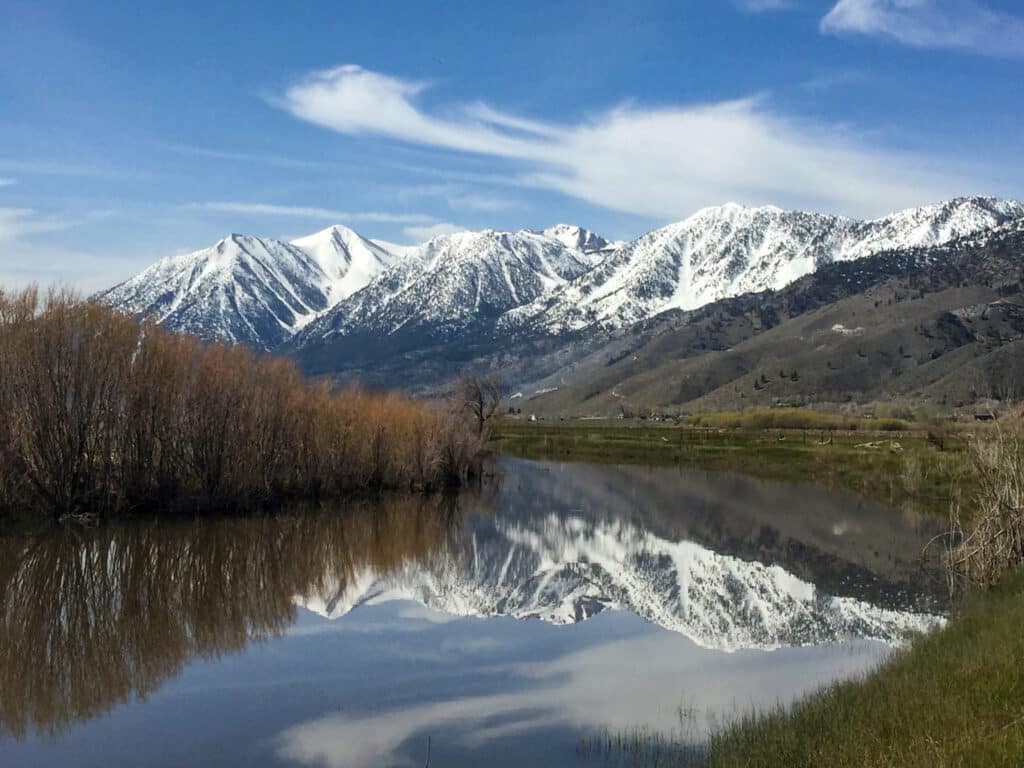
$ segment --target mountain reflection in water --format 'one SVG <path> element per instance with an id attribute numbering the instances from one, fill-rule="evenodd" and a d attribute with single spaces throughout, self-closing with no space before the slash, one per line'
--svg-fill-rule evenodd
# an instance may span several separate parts
<path id="1" fill-rule="evenodd" d="M 0 734 L 0 763 L 57 763 L 80 741 L 95 743 L 95 765 L 119 763 L 109 729 L 125 718 L 168 739 L 164 724 L 199 716 L 177 706 L 168 715 L 169 696 L 187 697 L 224 727 L 234 722 L 242 742 L 248 727 L 277 736 L 221 762 L 242 764 L 292 762 L 369 766 L 414 757 L 418 733 L 450 733 L 448 765 L 471 764 L 509 738 L 520 745 L 505 752 L 511 766 L 546 744 L 572 744 L 572 737 L 551 735 L 556 726 L 567 733 L 659 717 L 690 704 L 703 713 L 782 702 L 826 681 L 868 668 L 885 655 L 885 647 L 937 625 L 943 607 L 940 574 L 917 560 L 931 526 L 854 497 L 810 487 L 687 470 L 502 461 L 489 488 L 457 497 L 395 498 L 281 515 L 204 521 L 144 522 L 0 537 Z M 295 693 L 254 716 L 249 699 L 218 705 L 230 686 L 276 687 L 286 678 Z M 191 723 L 188 755 L 164 745 L 176 759 L 202 759 L 202 723 Z M 562 764 L 538 753 L 539 764 Z"/>

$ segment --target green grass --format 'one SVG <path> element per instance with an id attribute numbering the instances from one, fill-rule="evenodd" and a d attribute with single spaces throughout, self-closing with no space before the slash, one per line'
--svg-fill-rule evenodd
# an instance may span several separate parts
<path id="1" fill-rule="evenodd" d="M 950 499 L 956 488 L 965 486 L 965 448 L 961 440 L 947 440 L 943 451 L 930 444 L 924 431 L 902 432 L 830 431 L 826 429 L 716 429 L 669 426 L 627 426 L 608 422 L 598 425 L 576 422 L 545 424 L 505 422 L 498 425 L 491 445 L 496 451 L 517 457 L 547 460 L 573 460 L 606 463 L 676 464 L 717 471 L 731 471 L 771 479 L 814 482 L 830 487 L 847 489 L 880 502 L 902 506 L 910 504 L 918 509 L 940 515 L 948 514 Z"/>
<path id="2" fill-rule="evenodd" d="M 908 431 L 914 428 L 908 421 L 896 418 L 867 419 L 804 409 L 768 408 L 739 411 L 723 411 L 692 416 L 687 421 L 689 425 L 722 429 L 788 429 L 811 430 L 857 430 L 895 432 Z"/>
<path id="3" fill-rule="evenodd" d="M 922 637 L 866 678 L 837 684 L 794 705 L 790 710 L 749 717 L 711 736 L 706 764 L 710 768 L 869 768 L 957 766 L 1024 767 L 1024 573 L 1018 573 L 993 592 L 976 595 L 966 604 L 961 615 L 942 630 Z"/>

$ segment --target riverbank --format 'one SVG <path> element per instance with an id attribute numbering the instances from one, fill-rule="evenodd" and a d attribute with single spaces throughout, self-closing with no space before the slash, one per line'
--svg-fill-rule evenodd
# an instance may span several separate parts
<path id="1" fill-rule="evenodd" d="M 966 428 L 937 435 L 924 426 L 888 434 L 888 430 L 867 431 L 862 423 L 843 431 L 809 430 L 760 428 L 702 429 L 690 425 L 658 426 L 504 425 L 497 435 L 504 450 L 571 458 L 586 455 L 595 461 L 673 463 L 842 486 L 885 500 L 930 501 L 922 508 L 951 517 L 951 548 L 946 552 L 950 578 L 962 591 L 947 627 L 916 639 L 869 675 L 828 687 L 785 709 L 743 717 L 707 732 L 706 750 L 687 748 L 685 743 L 639 740 L 656 746 L 660 764 L 717 768 L 813 768 L 878 768 L 893 766 L 1024 766 L 1024 552 L 1020 485 L 1024 472 L 1024 440 L 1020 411 L 1012 411 L 990 428 Z M 632 733 L 622 743 L 637 742 Z"/>
<path id="2" fill-rule="evenodd" d="M 829 487 L 850 490 L 874 500 L 901 507 L 907 506 L 944 517 L 956 493 L 970 490 L 972 478 L 966 471 L 967 443 L 961 436 L 944 434 L 939 437 L 925 428 L 899 430 L 877 429 L 862 423 L 847 429 L 721 428 L 645 422 L 626 425 L 616 421 L 588 422 L 533 423 L 507 420 L 496 424 L 491 449 L 520 458 L 687 466 L 715 471 L 737 472 L 761 478 L 794 481 L 809 481 Z"/>
<path id="3" fill-rule="evenodd" d="M 796 768 L 806 767 L 857 768 L 958 766 L 1017 767 L 1024 762 L 1024 571 L 1018 571 L 996 589 L 968 597 L 959 615 L 944 629 L 922 637 L 864 679 L 837 684 L 798 703 L 789 711 L 747 718 L 712 735 L 706 761 L 708 768 Z"/>

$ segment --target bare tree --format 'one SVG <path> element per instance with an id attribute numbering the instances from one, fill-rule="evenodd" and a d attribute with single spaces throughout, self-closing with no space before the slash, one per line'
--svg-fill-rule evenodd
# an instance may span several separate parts
<path id="1" fill-rule="evenodd" d="M 486 422 L 494 415 L 498 408 L 502 399 L 502 385 L 500 379 L 493 375 L 485 375 L 481 376 L 464 373 L 458 380 L 456 387 L 456 397 L 471 414 L 476 422 L 478 436 L 482 436 Z"/>

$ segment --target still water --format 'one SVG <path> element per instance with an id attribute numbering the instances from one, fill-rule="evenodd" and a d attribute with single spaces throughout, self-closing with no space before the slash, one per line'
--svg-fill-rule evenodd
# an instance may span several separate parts
<path id="1" fill-rule="evenodd" d="M 589 748 L 595 737 L 638 726 L 699 744 L 707 729 L 745 712 L 786 702 L 829 681 L 863 673 L 914 634 L 941 624 L 944 588 L 936 564 L 920 562 L 935 525 L 840 492 L 691 470 L 501 460 L 482 489 L 453 498 L 400 499 L 250 519 L 154 522 L 0 537 L 0 766 L 268 765 L 372 767 L 426 764 L 437 766 L 599 765 L 612 759 Z"/>

